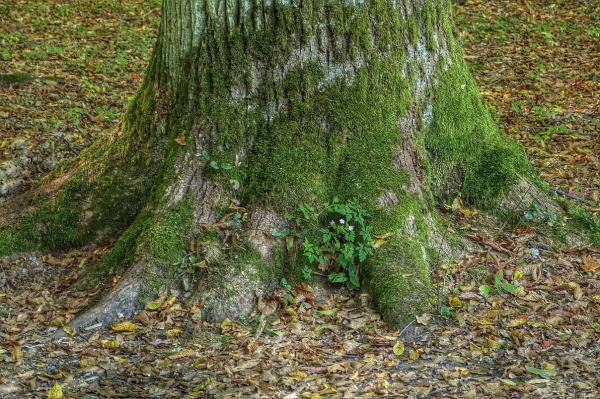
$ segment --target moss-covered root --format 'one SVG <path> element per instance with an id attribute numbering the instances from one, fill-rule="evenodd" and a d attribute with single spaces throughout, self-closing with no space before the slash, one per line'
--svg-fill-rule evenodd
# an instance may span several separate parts
<path id="1" fill-rule="evenodd" d="M 436 296 L 430 284 L 430 272 L 425 253 L 421 245 L 407 237 L 397 236 L 378 250 L 376 254 L 368 262 L 363 270 L 364 286 L 370 293 L 377 307 L 388 325 L 393 328 L 398 328 L 409 321 L 416 315 L 431 312 L 436 304 Z"/>

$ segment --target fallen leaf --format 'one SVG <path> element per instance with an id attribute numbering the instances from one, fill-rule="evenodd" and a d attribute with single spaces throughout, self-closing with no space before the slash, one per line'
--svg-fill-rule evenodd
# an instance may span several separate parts
<path id="1" fill-rule="evenodd" d="M 581 265 L 581 268 L 585 270 L 583 271 L 589 272 L 593 271 L 600 267 L 600 264 L 593 258 L 589 255 L 587 255 L 583 257 L 583 261 Z"/>
<path id="2" fill-rule="evenodd" d="M 398 356 L 402 355 L 404 352 L 404 345 L 402 341 L 397 341 L 393 348 L 393 353 Z"/>

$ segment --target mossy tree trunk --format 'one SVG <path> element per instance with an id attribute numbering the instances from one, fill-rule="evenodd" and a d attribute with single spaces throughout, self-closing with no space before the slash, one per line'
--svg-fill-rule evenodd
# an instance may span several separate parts
<path id="1" fill-rule="evenodd" d="M 297 282 L 304 259 L 297 245 L 289 247 L 269 232 L 291 225 L 283 215 L 296 212 L 300 203 L 319 205 L 337 196 L 343 201 L 356 200 L 372 213 L 373 234 L 395 233 L 361 268 L 362 289 L 369 291 L 390 325 L 398 325 L 415 314 L 430 310 L 435 298 L 429 285 L 429 268 L 441 249 L 450 250 L 436 226 L 435 204 L 460 193 L 464 201 L 481 208 L 492 207 L 528 168 L 522 150 L 498 132 L 466 67 L 453 34 L 450 3 L 446 0 L 288 0 L 164 0 L 159 37 L 143 84 L 123 120 L 108 137 L 85 151 L 78 159 L 54 172 L 36 189 L 2 206 L 0 213 L 4 226 L 0 236 L 0 254 L 31 250 L 59 250 L 100 240 L 118 239 L 108 255 L 86 276 L 91 285 L 112 275 L 123 276 L 96 305 L 74 321 L 75 327 L 134 314 L 143 303 L 177 279 L 176 265 L 191 245 L 207 267 L 197 272 L 193 288 L 204 303 L 205 316 L 212 321 L 249 312 L 257 296 L 284 277 Z M 230 211 L 246 215 L 240 225 L 227 221 Z"/>

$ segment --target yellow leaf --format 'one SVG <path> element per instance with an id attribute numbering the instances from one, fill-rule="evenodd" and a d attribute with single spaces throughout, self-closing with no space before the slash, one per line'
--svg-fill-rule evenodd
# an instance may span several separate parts
<path id="1" fill-rule="evenodd" d="M 177 301 L 177 297 L 175 296 L 171 296 L 164 302 L 164 306 L 167 307 L 172 305 Z"/>
<path id="2" fill-rule="evenodd" d="M 293 371 L 289 373 L 289 377 L 296 378 L 304 379 L 307 378 L 307 374 L 303 372 L 299 371 Z"/>
<path id="3" fill-rule="evenodd" d="M 590 302 L 599 303 L 600 303 L 600 294 L 597 294 L 595 295 L 590 298 Z"/>
<path id="4" fill-rule="evenodd" d="M 60 317 L 55 317 L 50 321 L 50 325 L 54 327 L 62 327 L 65 325 L 64 320 Z"/>
<path id="5" fill-rule="evenodd" d="M 61 399 L 63 398 L 63 394 L 61 386 L 57 383 L 55 383 L 53 387 L 49 390 L 47 398 L 50 399 Z"/>
<path id="6" fill-rule="evenodd" d="M 98 342 L 102 348 L 109 349 L 116 349 L 120 348 L 120 342 L 116 340 L 100 340 Z"/>
<path id="7" fill-rule="evenodd" d="M 41 372 L 40 374 L 40 378 L 41 377 L 52 379 L 61 379 L 65 377 L 62 373 L 53 374 L 49 374 L 45 372 Z"/>
<path id="8" fill-rule="evenodd" d="M 228 318 L 225 318 L 222 322 L 220 326 L 222 331 L 222 333 L 224 333 L 232 330 L 233 326 L 233 325 L 232 321 Z"/>
<path id="9" fill-rule="evenodd" d="M 151 301 L 146 303 L 146 308 L 150 310 L 155 310 L 161 307 L 162 306 L 162 302 L 158 301 Z"/>
<path id="10" fill-rule="evenodd" d="M 514 272 L 513 278 L 515 281 L 517 280 L 524 275 L 524 271 L 522 270 L 518 270 Z"/>
<path id="11" fill-rule="evenodd" d="M 288 307 L 285 309 L 285 313 L 292 316 L 297 317 L 298 315 L 298 314 L 295 309 L 291 308 L 292 307 Z"/>
<path id="12" fill-rule="evenodd" d="M 323 383 L 324 388 L 321 390 L 317 392 L 322 395 L 329 394 L 335 394 L 339 392 L 335 389 L 335 386 L 329 383 Z"/>
<path id="13" fill-rule="evenodd" d="M 404 345 L 402 341 L 397 341 L 393 348 L 393 353 L 398 356 L 402 355 L 404 352 Z"/>
<path id="14" fill-rule="evenodd" d="M 217 383 L 218 382 L 211 377 L 208 377 L 204 382 L 196 386 L 192 391 L 194 392 L 198 392 L 203 390 L 210 385 Z"/>
<path id="15" fill-rule="evenodd" d="M 374 241 L 373 248 L 375 249 L 379 248 L 390 240 L 387 239 L 395 234 L 393 232 L 389 232 L 381 235 L 373 235 L 372 237 L 373 243 Z"/>
<path id="16" fill-rule="evenodd" d="M 183 331 L 182 329 L 171 329 L 166 332 L 166 336 L 171 339 L 178 337 Z"/>
<path id="17" fill-rule="evenodd" d="M 520 326 L 528 322 L 526 318 L 517 318 L 507 324 L 507 326 L 508 328 Z"/>
<path id="18" fill-rule="evenodd" d="M 420 358 L 420 355 L 425 351 L 421 348 L 416 350 L 410 349 L 409 352 L 409 358 L 412 360 L 416 360 Z"/>
<path id="19" fill-rule="evenodd" d="M 124 322 L 112 324 L 111 327 L 111 332 L 132 332 L 136 330 L 137 329 L 137 325 L 136 324 L 129 321 L 124 321 Z"/>
<path id="20" fill-rule="evenodd" d="M 462 305 L 462 301 L 456 296 L 450 296 L 449 299 L 449 303 L 451 307 L 456 308 L 460 308 Z"/>
<path id="21" fill-rule="evenodd" d="M 321 397 L 319 393 L 312 393 L 306 392 L 302 394 L 302 398 L 315 399 L 321 399 Z"/>
<path id="22" fill-rule="evenodd" d="M 73 328 L 68 326 L 64 326 L 62 327 L 64 332 L 71 336 L 74 336 L 76 333 L 77 332 L 76 329 Z"/>

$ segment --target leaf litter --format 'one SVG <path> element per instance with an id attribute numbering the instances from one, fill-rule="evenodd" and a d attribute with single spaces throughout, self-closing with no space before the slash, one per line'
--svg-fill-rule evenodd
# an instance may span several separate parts
<path id="1" fill-rule="evenodd" d="M 132 320 L 120 320 L 110 326 L 92 325 L 77 331 L 66 326 L 100 292 L 101 286 L 87 291 L 76 289 L 81 273 L 100 259 L 111 246 L 87 247 L 64 254 L 32 254 L 0 259 L 0 397 L 173 398 L 271 397 L 280 398 L 428 397 L 493 398 L 536 397 L 596 397 L 600 384 L 596 369 L 600 353 L 600 303 L 599 248 L 590 246 L 556 248 L 553 242 L 524 225 L 509 233 L 476 224 L 486 219 L 459 204 L 448 210 L 455 230 L 460 230 L 481 247 L 461 260 L 433 271 L 440 294 L 440 307 L 450 307 L 449 317 L 421 314 L 404 331 L 389 330 L 364 295 L 353 293 L 340 294 L 317 301 L 310 284 L 278 289 L 261 298 L 254 313 L 213 326 L 201 318 L 202 303 L 182 303 L 183 291 L 163 292 Z M 158 3 L 151 1 L 113 3 L 76 1 L 68 3 L 15 1 L 0 7 L 2 74 L 11 76 L 0 83 L 0 101 L 2 162 L 39 155 L 32 169 L 21 176 L 23 190 L 53 163 L 43 151 L 55 150 L 56 161 L 71 157 L 109 128 L 122 112 L 124 100 L 134 93 L 155 36 Z M 455 10 L 468 61 L 501 127 L 522 143 L 545 180 L 562 192 L 587 201 L 598 201 L 599 116 L 598 79 L 598 5 L 594 2 L 556 1 L 470 1 Z M 116 71 L 105 67 L 121 51 L 129 51 L 127 60 Z M 58 341 L 51 339 L 51 333 L 61 328 L 67 335 Z M 90 103 L 113 112 L 91 111 Z M 83 56 L 87 45 L 94 61 Z M 121 37 L 114 44 L 105 37 Z M 29 22 L 26 31 L 19 21 Z"/>

